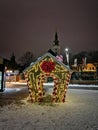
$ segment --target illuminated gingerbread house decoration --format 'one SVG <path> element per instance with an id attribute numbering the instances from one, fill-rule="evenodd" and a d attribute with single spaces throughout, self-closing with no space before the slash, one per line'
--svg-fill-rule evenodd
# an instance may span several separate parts
<path id="1" fill-rule="evenodd" d="M 65 102 L 66 93 L 68 88 L 69 80 L 70 82 L 71 73 L 70 69 L 64 64 L 61 62 L 57 60 L 57 58 L 50 53 L 47 53 L 45 54 L 35 62 L 32 64 L 27 68 L 26 68 L 24 72 L 27 80 L 29 95 L 30 100 L 33 102 L 43 102 L 45 97 L 47 96 L 47 94 L 45 87 L 45 83 L 48 83 L 49 79 L 52 79 L 53 87 L 51 94 L 48 94 L 49 95 L 51 96 L 50 101 L 53 102 Z"/>

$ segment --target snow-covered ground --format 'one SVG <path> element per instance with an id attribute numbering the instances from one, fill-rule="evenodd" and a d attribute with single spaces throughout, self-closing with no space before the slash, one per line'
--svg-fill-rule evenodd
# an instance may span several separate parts
<path id="1" fill-rule="evenodd" d="M 98 85 L 88 84 L 90 85 L 82 84 L 84 85 L 80 84 L 69 84 L 69 87 L 98 87 Z"/>
<path id="2" fill-rule="evenodd" d="M 49 104 L 40 105 L 36 103 L 31 103 L 27 102 L 27 98 L 25 98 L 22 100 L 20 101 L 24 104 L 12 104 L 1 107 L 0 108 L 0 130 L 98 130 L 98 105 L 97 101 L 98 97 L 98 91 L 96 90 L 88 90 L 72 89 L 68 89 L 65 103 Z M 23 88 L 17 90 L 19 91 L 26 89 L 24 86 Z"/>

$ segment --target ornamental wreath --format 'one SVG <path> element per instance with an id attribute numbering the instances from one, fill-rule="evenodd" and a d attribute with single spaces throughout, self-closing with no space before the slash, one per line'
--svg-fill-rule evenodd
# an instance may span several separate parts
<path id="1" fill-rule="evenodd" d="M 55 63 L 51 61 L 43 61 L 41 65 L 41 69 L 45 72 L 48 73 L 52 72 L 55 68 Z"/>

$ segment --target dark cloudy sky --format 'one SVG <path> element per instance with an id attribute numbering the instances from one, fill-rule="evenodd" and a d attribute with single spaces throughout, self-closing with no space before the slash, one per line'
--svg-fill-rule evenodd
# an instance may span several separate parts
<path id="1" fill-rule="evenodd" d="M 54 38 L 55 33 L 57 30 L 61 48 L 61 52 L 64 52 L 64 48 L 69 47 L 71 51 L 71 52 L 76 53 L 81 51 L 98 50 L 98 0 L 0 0 L 0 56 L 9 58 L 13 51 L 14 52 L 17 59 L 18 58 L 24 53 L 28 51 L 32 51 L 33 52 L 35 56 L 39 56 L 43 54 L 52 46 Z"/>

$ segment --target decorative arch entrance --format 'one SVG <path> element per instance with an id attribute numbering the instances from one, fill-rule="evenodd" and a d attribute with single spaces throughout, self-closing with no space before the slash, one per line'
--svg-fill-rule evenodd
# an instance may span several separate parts
<path id="1" fill-rule="evenodd" d="M 53 89 L 51 90 L 53 90 L 51 94 L 50 93 L 51 97 L 51 101 L 55 101 L 55 103 L 57 99 L 55 98 L 57 98 L 57 94 L 59 82 L 59 78 L 56 76 L 58 75 L 50 74 L 45 73 L 47 74 L 42 74 L 38 76 L 38 91 L 39 95 L 38 93 L 39 97 L 39 101 L 41 99 L 42 101 L 42 99 L 46 93 L 48 91 L 45 91 L 44 83 L 46 83 L 47 78 L 51 77 L 52 79 L 53 77 L 54 84 L 53 85 Z M 48 94 L 49 94 L 49 93 L 48 92 Z"/>
<path id="2" fill-rule="evenodd" d="M 52 77 L 54 82 L 52 91 L 50 95 L 51 97 L 51 102 L 65 102 L 65 98 L 68 86 L 68 85 L 70 78 L 70 74 L 68 73 L 67 72 L 64 78 L 63 76 L 64 80 L 66 76 L 66 80 L 62 82 L 62 81 L 58 76 L 58 75 L 53 74 L 55 73 L 48 73 L 48 74 L 46 73 L 42 74 L 42 73 L 36 77 L 36 81 L 37 81 L 34 86 L 34 81 L 33 83 L 33 87 L 29 81 L 28 82 L 29 95 L 32 102 L 42 102 L 45 97 L 46 95 L 47 97 L 46 92 L 44 87 L 44 83 L 45 83 L 47 78 L 50 77 Z M 32 78 L 32 75 L 28 76 Z M 49 96 L 49 93 L 48 94 Z"/>
<path id="3" fill-rule="evenodd" d="M 25 70 L 25 75 L 27 80 L 29 93 L 29 96 L 32 102 L 40 102 L 44 101 L 45 96 L 47 96 L 44 84 L 47 83 L 47 79 L 49 82 L 49 80 L 53 80 L 53 82 L 52 91 L 50 95 L 51 97 L 50 101 L 55 102 L 65 102 L 65 99 L 66 93 L 70 79 L 71 75 L 70 71 L 63 63 L 59 62 L 56 58 L 51 55 L 51 54 L 48 53 L 46 54 L 36 62 Z"/>

